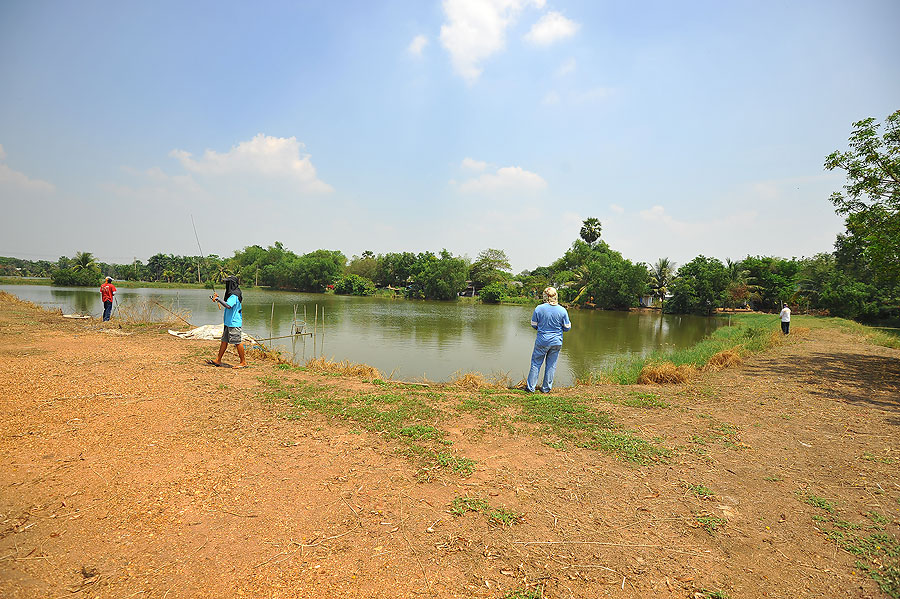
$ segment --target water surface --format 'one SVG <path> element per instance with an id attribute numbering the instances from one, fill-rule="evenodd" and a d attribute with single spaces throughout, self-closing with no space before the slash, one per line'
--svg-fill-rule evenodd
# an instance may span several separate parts
<path id="1" fill-rule="evenodd" d="M 299 321 L 306 321 L 306 330 L 318 332 L 317 338 L 277 339 L 268 342 L 301 361 L 317 356 L 368 364 L 397 379 L 447 380 L 458 372 L 480 372 L 486 375 L 505 375 L 517 382 L 526 375 L 535 334 L 529 323 L 533 306 L 482 305 L 465 302 L 440 302 L 309 294 L 252 289 L 244 290 L 243 313 L 245 332 L 259 338 L 290 335 L 296 306 Z M 597 371 L 621 357 L 646 354 L 658 348 L 680 348 L 692 345 L 721 325 L 720 319 L 643 312 L 639 313 L 569 310 L 572 330 L 566 334 L 557 372 L 556 385 L 571 385 L 576 374 Z M 118 290 L 117 301 L 124 306 L 154 301 L 178 311 L 189 311 L 188 319 L 195 325 L 222 323 L 222 312 L 209 300 L 210 291 L 199 289 L 122 288 Z M 66 313 L 103 314 L 99 290 L 23 285 L 0 285 L 1 290 L 49 308 L 60 308 Z"/>

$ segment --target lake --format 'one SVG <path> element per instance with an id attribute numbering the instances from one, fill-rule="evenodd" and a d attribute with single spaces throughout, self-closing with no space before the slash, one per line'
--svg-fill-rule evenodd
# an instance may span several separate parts
<path id="1" fill-rule="evenodd" d="M 405 380 L 448 380 L 456 373 L 479 372 L 485 375 L 506 375 L 515 383 L 526 376 L 535 334 L 529 323 L 533 306 L 514 306 L 342 296 L 249 289 L 243 291 L 244 332 L 258 338 L 290 335 L 296 305 L 299 320 L 305 320 L 310 332 L 319 313 L 316 342 L 309 337 L 266 341 L 300 362 L 316 356 L 372 365 L 388 377 Z M 721 319 L 682 315 L 662 315 L 656 312 L 617 312 L 569 309 L 572 330 L 566 334 L 555 381 L 557 385 L 571 385 L 576 375 L 598 370 L 623 356 L 644 355 L 659 348 L 680 348 L 692 345 L 723 324 Z M 188 318 L 195 326 L 222 323 L 222 312 L 209 300 L 210 291 L 201 289 L 120 288 L 116 298 L 121 305 L 155 301 L 167 307 L 191 312 Z M 1 290 L 48 308 L 60 308 L 66 313 L 103 314 L 99 290 L 32 285 L 0 285 Z M 324 311 L 324 335 L 321 326 Z M 175 327 L 186 331 L 187 325 Z"/>

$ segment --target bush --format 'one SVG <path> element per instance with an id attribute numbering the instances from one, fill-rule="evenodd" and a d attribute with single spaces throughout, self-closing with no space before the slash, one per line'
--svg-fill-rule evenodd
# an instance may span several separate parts
<path id="1" fill-rule="evenodd" d="M 367 278 L 354 274 L 348 274 L 341 277 L 334 285 L 334 290 L 336 294 L 361 296 L 369 296 L 374 295 L 376 290 L 374 282 Z"/>
<path id="2" fill-rule="evenodd" d="M 89 269 L 84 269 L 77 271 L 67 268 L 65 269 L 56 269 L 51 272 L 51 281 L 53 285 L 60 286 L 74 286 L 97 287 L 101 284 L 101 278 L 100 274 L 97 270 Z"/>
<path id="3" fill-rule="evenodd" d="M 503 284 L 495 282 L 483 287 L 479 293 L 482 303 L 495 304 L 499 303 L 505 299 L 507 295 L 506 287 Z"/>

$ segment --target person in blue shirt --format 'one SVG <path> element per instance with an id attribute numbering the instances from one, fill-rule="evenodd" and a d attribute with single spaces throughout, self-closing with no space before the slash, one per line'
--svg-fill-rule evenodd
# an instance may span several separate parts
<path id="1" fill-rule="evenodd" d="M 532 316 L 531 325 L 537 332 L 531 360 L 531 366 L 526 382 L 526 390 L 532 394 L 535 390 L 542 363 L 545 363 L 545 371 L 541 389 L 542 393 L 549 393 L 552 387 L 556 367 L 563 340 L 563 333 L 571 330 L 571 325 L 567 311 L 564 307 L 558 305 L 558 294 L 556 289 L 548 286 L 543 293 L 544 303 L 536 307 Z"/>
<path id="2" fill-rule="evenodd" d="M 214 293 L 211 299 L 225 308 L 224 315 L 224 327 L 219 350 L 216 360 L 208 360 L 209 365 L 222 366 L 222 359 L 229 343 L 234 344 L 241 362 L 234 368 L 244 368 L 248 366 L 242 341 L 242 308 L 241 304 L 242 296 L 237 277 L 227 277 L 225 281 L 225 292 L 224 301 L 219 298 L 218 294 Z"/>

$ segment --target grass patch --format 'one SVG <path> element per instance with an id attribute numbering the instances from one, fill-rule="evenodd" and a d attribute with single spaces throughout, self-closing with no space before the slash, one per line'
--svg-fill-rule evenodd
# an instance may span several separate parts
<path id="1" fill-rule="evenodd" d="M 870 523 L 856 523 L 850 522 L 839 516 L 835 503 L 807 492 L 797 494 L 799 500 L 825 512 L 812 516 L 817 528 L 840 549 L 859 558 L 855 563 L 860 570 L 868 574 L 885 594 L 896 599 L 900 599 L 900 541 L 892 534 L 886 532 L 884 526 L 890 523 L 890 519 L 875 512 L 867 512 L 866 517 Z"/>
<path id="2" fill-rule="evenodd" d="M 265 387 L 262 397 L 266 401 L 286 400 L 292 409 L 283 416 L 288 419 L 301 419 L 311 412 L 345 421 L 352 425 L 354 431 L 366 431 L 399 441 L 402 445 L 401 452 L 419 462 L 419 480 L 430 480 L 435 471 L 445 469 L 462 476 L 469 476 L 474 472 L 475 464 L 473 460 L 449 453 L 446 447 L 452 443 L 444 438 L 446 433 L 433 424 L 441 417 L 440 411 L 425 402 L 420 392 L 392 391 L 380 388 L 371 393 L 347 394 L 333 387 L 302 382 L 286 384 L 279 379 L 270 377 L 258 377 Z"/>
<path id="3" fill-rule="evenodd" d="M 724 527 L 727 523 L 727 519 L 705 514 L 707 515 L 699 515 L 695 516 L 696 523 L 707 531 L 710 535 L 714 535 L 719 529 Z"/>
<path id="4" fill-rule="evenodd" d="M 511 591 L 504 595 L 503 599 L 541 599 L 543 596 L 542 588 L 536 588 L 532 589 L 518 589 Z"/>
<path id="5" fill-rule="evenodd" d="M 659 399 L 658 394 L 633 391 L 628 394 L 631 396 L 621 401 L 622 405 L 638 408 L 668 408 L 669 404 Z"/>
<path id="6" fill-rule="evenodd" d="M 709 488 L 703 485 L 692 485 L 688 484 L 687 489 L 698 497 L 702 499 L 706 499 L 713 498 L 715 495 Z"/>
<path id="7" fill-rule="evenodd" d="M 880 457 L 865 451 L 862 455 L 862 459 L 868 461 L 891 465 L 895 462 L 894 458 L 890 457 Z"/>
<path id="8" fill-rule="evenodd" d="M 764 314 L 738 314 L 732 316 L 732 324 L 718 329 L 705 339 L 691 347 L 672 351 L 656 351 L 645 357 L 634 356 L 616 360 L 611 366 L 600 373 L 589 377 L 608 380 L 619 384 L 650 383 L 678 383 L 687 381 L 703 368 L 714 370 L 741 364 L 741 356 L 766 350 L 781 341 L 776 315 Z"/>
<path id="9" fill-rule="evenodd" d="M 469 512 L 473 512 L 482 513 L 488 516 L 489 521 L 495 523 L 505 526 L 511 526 L 522 521 L 522 515 L 516 512 L 509 510 L 504 507 L 494 508 L 486 501 L 482 499 L 465 496 L 457 496 L 452 502 L 450 508 L 450 513 L 456 516 L 462 516 Z"/>
<path id="10" fill-rule="evenodd" d="M 598 429 L 593 431 L 585 439 L 578 443 L 578 446 L 590 449 L 601 450 L 612 454 L 619 458 L 633 463 L 646 464 L 658 461 L 669 456 L 669 451 L 659 447 L 627 431 L 621 431 Z"/>

